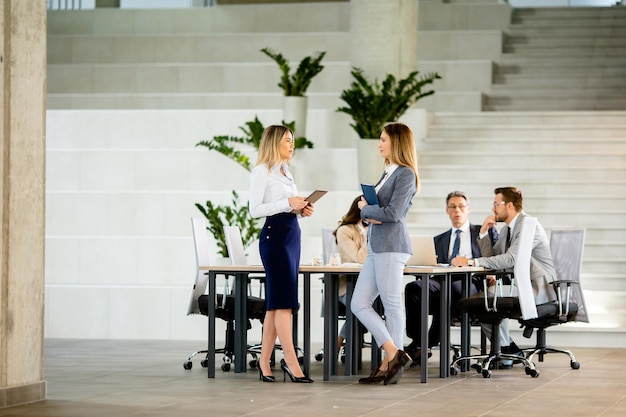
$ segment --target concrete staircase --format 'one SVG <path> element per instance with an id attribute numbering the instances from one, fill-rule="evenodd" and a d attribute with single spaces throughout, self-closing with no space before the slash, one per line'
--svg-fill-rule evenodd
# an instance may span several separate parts
<path id="1" fill-rule="evenodd" d="M 500 111 L 533 110 L 559 111 L 564 110 L 626 110 L 626 84 L 624 80 L 624 69 L 626 65 L 626 7 L 593 8 L 579 8 L 553 8 L 519 9 L 513 11 L 512 23 L 506 31 L 503 53 L 494 69 L 494 84 L 485 99 L 484 110 Z"/>
<path id="2" fill-rule="evenodd" d="M 49 14 L 48 187 L 47 253 L 53 254 L 47 267 L 47 332 L 53 337 L 178 338 L 193 337 L 206 330 L 202 320 L 195 328 L 183 314 L 193 264 L 187 217 L 197 214 L 192 203 L 209 199 L 226 203 L 234 187 L 244 199 L 247 193 L 247 173 L 234 170 L 226 158 L 194 147 L 195 142 L 217 135 L 240 135 L 238 127 L 256 115 L 267 124 L 281 118 L 281 95 L 276 85 L 279 75 L 276 65 L 257 51 L 267 45 L 296 60 L 316 50 L 326 50 L 325 68 L 310 86 L 307 136 L 316 148 L 297 153 L 293 164 L 301 191 L 322 187 L 332 191 L 319 206 L 318 217 L 304 224 L 303 261 L 321 249 L 320 228 L 334 225 L 357 192 L 355 137 L 346 116 L 335 112 L 340 91 L 349 83 L 348 2 L 319 5 L 225 6 L 212 10 L 140 11 L 106 10 Z M 568 111 L 569 99 L 550 111 L 509 111 L 507 105 L 521 102 L 515 94 L 538 84 L 533 76 L 514 78 L 518 60 L 524 72 L 531 58 L 509 58 L 510 47 L 502 42 L 513 37 L 507 5 L 477 1 L 454 2 L 426 1 L 420 2 L 419 70 L 440 72 L 444 77 L 435 94 L 418 104 L 434 113 L 426 135 L 419 140 L 420 172 L 424 184 L 410 215 L 411 232 L 435 234 L 450 226 L 441 201 L 450 190 L 462 189 L 472 197 L 472 222 L 479 223 L 489 213 L 495 185 L 517 185 L 524 191 L 526 212 L 538 217 L 546 229 L 587 227 L 583 282 L 593 323 L 584 326 L 566 325 L 552 343 L 573 346 L 622 346 L 626 325 L 626 266 L 621 255 L 626 247 L 626 228 L 622 224 L 626 209 L 626 111 Z M 126 315 L 122 326 L 116 314 L 85 319 L 84 327 L 58 327 L 71 312 L 88 310 L 77 304 L 104 303 L 112 311 L 126 311 L 127 303 L 140 305 L 163 325 L 147 326 L 142 318 Z M 496 81 L 512 86 L 498 103 L 498 85 L 491 85 L 493 68 Z M 414 108 L 402 119 L 413 126 L 419 119 Z M 572 86 L 555 82 L 555 94 L 566 94 Z M 545 97 L 531 106 L 539 110 L 552 99 Z M 589 69 L 605 64 L 594 63 L 588 54 Z M 493 112 L 480 112 L 486 94 L 485 106 Z M 501 72 L 509 62 L 510 76 Z M 177 277 L 189 268 L 189 276 Z"/>

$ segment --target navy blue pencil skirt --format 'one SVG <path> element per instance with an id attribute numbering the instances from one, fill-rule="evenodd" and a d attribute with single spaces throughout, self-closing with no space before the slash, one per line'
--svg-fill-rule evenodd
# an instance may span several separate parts
<path id="1" fill-rule="evenodd" d="M 298 277 L 301 249 L 301 232 L 297 218 L 295 214 L 285 213 L 267 217 L 261 232 L 259 245 L 260 255 L 266 274 L 266 310 L 283 309 L 298 309 Z"/>

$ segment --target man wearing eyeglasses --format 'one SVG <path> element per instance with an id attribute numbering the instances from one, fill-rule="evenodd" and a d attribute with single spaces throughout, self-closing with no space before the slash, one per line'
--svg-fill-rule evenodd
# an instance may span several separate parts
<path id="1" fill-rule="evenodd" d="M 441 234 L 434 237 L 434 241 L 438 263 L 448 264 L 450 259 L 457 256 L 464 256 L 468 258 L 477 258 L 481 256 L 478 240 L 481 226 L 471 224 L 468 219 L 471 208 L 469 200 L 462 191 L 453 191 L 446 196 L 446 211 L 452 223 L 452 228 Z M 408 283 L 405 287 L 406 335 L 413 340 L 404 350 L 413 357 L 411 368 L 420 364 L 421 309 L 421 280 L 417 280 Z M 440 343 L 439 329 L 440 325 L 439 304 L 440 284 L 437 280 L 429 280 L 429 291 L 433 318 L 428 333 L 428 358 L 432 355 L 430 349 Z M 462 281 L 456 279 L 452 282 L 451 303 L 451 317 L 455 317 L 455 307 L 461 296 Z M 486 232 L 491 242 L 495 243 L 499 236 L 496 228 L 492 226 Z M 475 294 L 477 290 L 477 283 L 473 282 L 470 286 L 470 294 Z"/>
<path id="2" fill-rule="evenodd" d="M 495 195 L 492 208 L 493 215 L 487 217 L 480 230 L 479 244 L 482 256 L 473 259 L 463 256 L 459 256 L 451 260 L 451 266 L 480 266 L 494 270 L 513 270 L 518 249 L 521 230 L 522 220 L 526 215 L 522 207 L 522 193 L 517 187 L 501 187 L 494 190 Z M 542 304 L 557 299 L 551 283 L 557 278 L 550 250 L 548 237 L 542 225 L 537 222 L 533 240 L 530 269 L 531 281 L 536 305 Z M 508 330 L 508 320 L 503 320 L 504 327 L 500 325 L 500 343 L 503 353 L 517 354 L 520 350 L 511 339 Z M 495 226 L 496 222 L 503 222 L 507 225 L 502 228 L 502 238 L 494 243 L 488 236 L 488 231 Z M 491 330 L 489 325 L 483 323 L 482 327 L 486 334 L 490 336 Z"/>

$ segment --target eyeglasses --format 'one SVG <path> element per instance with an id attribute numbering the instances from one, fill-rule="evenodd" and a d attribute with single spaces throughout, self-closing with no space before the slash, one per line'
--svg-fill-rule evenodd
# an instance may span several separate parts
<path id="1" fill-rule="evenodd" d="M 458 209 L 462 211 L 463 210 L 469 206 L 467 205 L 449 205 L 448 204 L 447 209 L 451 210 L 455 210 Z"/>
<path id="2" fill-rule="evenodd" d="M 502 204 L 506 204 L 506 202 L 504 201 L 500 201 L 502 202 L 493 202 L 493 208 L 497 208 L 497 206 Z"/>

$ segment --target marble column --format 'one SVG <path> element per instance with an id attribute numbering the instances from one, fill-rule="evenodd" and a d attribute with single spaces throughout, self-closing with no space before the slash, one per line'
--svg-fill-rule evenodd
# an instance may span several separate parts
<path id="1" fill-rule="evenodd" d="M 351 66 L 363 69 L 367 77 L 382 79 L 389 73 L 402 78 L 417 69 L 418 15 L 418 0 L 350 0 Z"/>
<path id="2" fill-rule="evenodd" d="M 2 0 L 0 4 L 0 83 L 3 96 L 0 115 L 0 130 L 2 134 L 0 145 L 0 193 L 2 197 L 0 213 L 0 408 L 45 399 L 44 363 L 43 358 L 44 317 L 45 171 L 46 43 L 46 1 Z"/>

